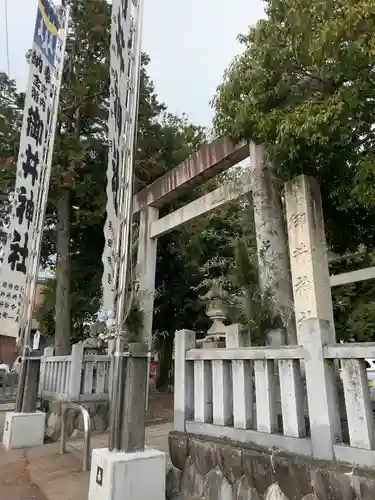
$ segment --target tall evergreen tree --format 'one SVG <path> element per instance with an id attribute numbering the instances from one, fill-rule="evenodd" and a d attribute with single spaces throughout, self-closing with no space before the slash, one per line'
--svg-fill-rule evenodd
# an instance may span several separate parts
<path id="1" fill-rule="evenodd" d="M 102 213 L 102 204 L 98 198 L 103 197 L 99 187 L 104 181 L 103 162 L 106 156 L 104 147 L 109 85 L 109 65 L 108 67 L 110 5 L 104 0 L 66 0 L 65 4 L 71 3 L 71 20 L 68 36 L 59 114 L 50 198 L 50 216 L 56 223 L 56 259 L 55 352 L 60 355 L 69 353 L 71 330 L 71 258 L 73 254 L 72 243 L 76 238 L 75 230 L 86 229 L 95 222 Z M 89 218 L 85 217 L 91 210 L 93 214 Z"/>
<path id="2" fill-rule="evenodd" d="M 15 81 L 9 79 L 8 75 L 4 73 L 0 73 L 0 220 L 2 224 L 6 224 L 9 204 L 9 196 L 14 188 L 16 164 L 18 155 L 19 137 L 22 124 L 22 117 L 23 95 L 17 92 Z M 0 229 L 1 239 L 4 243 L 6 235 L 3 231 L 3 225 Z"/>
<path id="3" fill-rule="evenodd" d="M 356 250 L 360 242 L 371 248 L 375 245 L 375 202 L 373 186 L 374 166 L 374 110 L 373 103 L 375 87 L 374 72 L 374 34 L 375 22 L 372 3 L 365 0 L 317 0 L 313 2 L 306 0 L 267 0 L 265 4 L 267 18 L 261 20 L 244 35 L 240 37 L 244 51 L 233 60 L 215 97 L 215 128 L 218 133 L 238 139 L 244 139 L 266 144 L 277 169 L 279 180 L 284 181 L 302 173 L 317 177 L 321 186 L 329 245 L 336 251 Z"/>

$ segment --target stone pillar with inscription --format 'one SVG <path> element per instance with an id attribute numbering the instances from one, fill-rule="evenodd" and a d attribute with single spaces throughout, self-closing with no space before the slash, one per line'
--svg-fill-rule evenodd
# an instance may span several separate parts
<path id="1" fill-rule="evenodd" d="M 263 291 L 268 290 L 272 295 L 272 305 L 275 315 L 279 316 L 286 331 L 288 344 L 297 344 L 293 309 L 293 293 L 291 284 L 290 265 L 289 260 L 287 238 L 283 209 L 281 199 L 280 188 L 273 173 L 272 164 L 268 161 L 264 146 L 251 142 L 250 148 L 252 193 L 258 257 L 260 276 L 260 284 Z"/>
<path id="2" fill-rule="evenodd" d="M 330 326 L 330 342 L 335 343 L 335 334 L 326 242 L 324 222 L 320 190 L 318 182 L 313 178 L 305 175 L 301 175 L 285 184 L 285 194 L 291 267 L 295 313 L 297 328 L 297 339 L 303 322 L 306 318 L 317 318 L 328 321 Z"/>

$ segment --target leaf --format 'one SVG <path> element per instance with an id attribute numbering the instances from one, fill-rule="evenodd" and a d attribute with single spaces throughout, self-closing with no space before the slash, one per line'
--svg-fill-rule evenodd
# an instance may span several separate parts
<path id="1" fill-rule="evenodd" d="M 337 253 L 354 250 L 362 243 L 372 249 L 375 244 L 375 233 L 373 227 L 375 216 L 375 193 L 372 188 L 375 152 L 375 109 L 374 104 L 375 76 L 373 71 L 375 52 L 375 17 L 367 0 L 331 2 L 318 0 L 312 3 L 307 0 L 268 0 L 266 4 L 267 19 L 261 20 L 239 39 L 244 51 L 234 58 L 215 94 L 213 104 L 215 111 L 214 125 L 217 134 L 230 136 L 235 140 L 252 140 L 266 144 L 281 181 L 286 181 L 302 173 L 316 177 L 321 184 L 328 242 Z"/>

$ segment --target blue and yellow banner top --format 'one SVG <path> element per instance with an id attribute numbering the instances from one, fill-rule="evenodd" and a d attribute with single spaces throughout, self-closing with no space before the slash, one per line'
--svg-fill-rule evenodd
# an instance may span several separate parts
<path id="1" fill-rule="evenodd" d="M 38 7 L 37 16 L 34 34 L 34 43 L 40 50 L 45 57 L 52 66 L 55 64 L 55 58 L 58 32 L 60 27 L 59 23 L 59 19 L 55 8 L 49 0 L 38 0 Z"/>

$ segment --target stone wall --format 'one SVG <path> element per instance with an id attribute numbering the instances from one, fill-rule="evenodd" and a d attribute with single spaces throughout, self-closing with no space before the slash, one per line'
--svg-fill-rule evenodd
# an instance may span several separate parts
<path id="1" fill-rule="evenodd" d="M 63 403 L 54 401 L 49 401 L 45 400 L 42 405 L 43 409 L 47 414 L 46 421 L 45 438 L 55 441 L 60 438 L 61 428 L 62 423 L 61 420 L 62 407 Z M 104 402 L 82 402 L 89 412 L 91 419 L 91 431 L 103 432 L 107 430 L 109 422 L 108 407 L 108 403 Z M 70 409 L 67 416 L 67 432 L 69 437 L 83 437 L 84 426 L 81 411 Z"/>
<path id="2" fill-rule="evenodd" d="M 313 460 L 277 451 L 272 452 L 252 444 L 244 445 L 225 440 L 194 436 L 174 431 L 169 436 L 170 455 L 173 466 L 167 473 L 167 500 L 371 500 L 375 498 L 375 470 L 370 469 L 362 470 L 340 464 Z"/>

